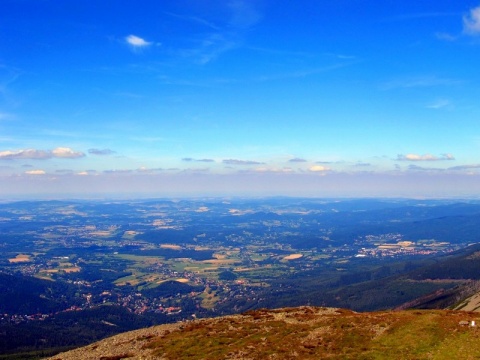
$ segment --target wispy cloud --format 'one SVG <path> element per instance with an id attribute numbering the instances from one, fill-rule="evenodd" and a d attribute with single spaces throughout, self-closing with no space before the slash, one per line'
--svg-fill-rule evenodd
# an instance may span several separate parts
<path id="1" fill-rule="evenodd" d="M 341 160 L 337 160 L 339 161 L 317 161 L 314 163 L 319 164 L 325 165 L 334 164 L 341 164 L 345 162 Z"/>
<path id="2" fill-rule="evenodd" d="M 261 18 L 260 13 L 252 5 L 253 2 L 250 2 L 237 0 L 229 3 L 228 5 L 232 13 L 232 16 L 230 20 L 230 26 L 243 29 L 246 29 L 257 23 Z"/>
<path id="3" fill-rule="evenodd" d="M 455 160 L 454 156 L 450 154 L 443 154 L 440 156 L 436 156 L 429 154 L 425 154 L 421 155 L 417 154 L 410 154 L 402 155 L 404 154 L 401 154 L 397 155 L 397 161 L 436 161 L 451 160 Z"/>
<path id="4" fill-rule="evenodd" d="M 401 21 L 410 20 L 421 19 L 430 18 L 447 17 L 458 16 L 458 13 L 454 12 L 427 12 L 423 13 L 418 13 L 406 14 L 400 15 L 386 19 L 386 21 Z"/>
<path id="5" fill-rule="evenodd" d="M 435 37 L 440 40 L 447 41 L 454 41 L 458 39 L 458 36 L 453 35 L 448 33 L 442 32 L 437 32 L 436 34 L 435 32 Z"/>
<path id="6" fill-rule="evenodd" d="M 452 106 L 451 101 L 447 99 L 438 99 L 431 103 L 426 106 L 428 108 L 438 110 L 436 109 L 451 108 Z"/>
<path id="7" fill-rule="evenodd" d="M 182 158 L 182 161 L 187 162 L 202 162 L 211 163 L 216 161 L 212 159 L 203 158 L 205 159 L 185 158 Z"/>
<path id="8" fill-rule="evenodd" d="M 4 120 L 8 120 L 12 118 L 13 116 L 13 115 L 8 113 L 0 112 L 0 121 Z"/>
<path id="9" fill-rule="evenodd" d="M 59 147 L 52 150 L 23 149 L 19 150 L 11 151 L 9 150 L 0 152 L 0 160 L 28 159 L 33 159 L 40 160 L 54 158 L 67 158 L 71 159 L 84 157 L 85 155 L 83 152 L 75 151 L 70 148 L 63 147 Z"/>
<path id="10" fill-rule="evenodd" d="M 346 61 L 333 64 L 322 67 L 308 69 L 304 69 L 296 71 L 284 73 L 275 74 L 266 76 L 262 76 L 252 80 L 255 81 L 260 82 L 275 81 L 289 79 L 294 79 L 303 78 L 319 74 L 326 73 L 333 71 L 350 66 L 359 62 L 360 61 L 353 60 L 351 61 Z"/>
<path id="11" fill-rule="evenodd" d="M 175 16 L 178 18 L 201 24 L 211 29 L 208 33 L 203 32 L 192 35 L 192 41 L 196 45 L 177 51 L 180 56 L 192 59 L 198 64 L 205 65 L 213 61 L 225 53 L 243 45 L 248 30 L 258 22 L 262 16 L 255 6 L 255 2 L 236 0 L 234 1 L 226 2 L 227 11 L 227 15 L 222 23 L 214 24 L 206 20 L 202 17 L 190 16 Z"/>
<path id="12" fill-rule="evenodd" d="M 69 174 L 73 173 L 73 170 L 71 169 L 59 169 L 55 170 L 55 173 L 62 174 Z"/>
<path id="13" fill-rule="evenodd" d="M 257 165 L 264 164 L 264 163 L 256 161 L 246 160 L 230 159 L 226 159 L 222 161 L 224 164 L 231 165 Z"/>
<path id="14" fill-rule="evenodd" d="M 465 170 L 480 169 L 480 164 L 472 164 L 468 165 L 461 165 L 453 167 L 448 168 L 448 170 Z"/>
<path id="15" fill-rule="evenodd" d="M 389 90 L 401 88 L 420 88 L 427 87 L 459 85 L 462 81 L 454 79 L 437 77 L 438 76 L 420 76 L 418 77 L 410 77 L 392 80 L 385 83 L 380 86 L 384 90 Z"/>
<path id="16" fill-rule="evenodd" d="M 100 149 L 92 148 L 88 150 L 89 155 L 90 154 L 103 156 L 104 155 L 111 155 L 116 153 L 116 152 L 110 149 Z"/>
<path id="17" fill-rule="evenodd" d="M 428 168 L 412 164 L 411 163 L 408 167 L 408 170 L 413 171 L 443 171 L 446 169 L 434 168 Z"/>
<path id="18" fill-rule="evenodd" d="M 197 46 L 189 49 L 184 49 L 179 52 L 181 56 L 194 59 L 195 62 L 200 65 L 204 65 L 209 63 L 220 56 L 222 54 L 237 47 L 238 44 L 235 38 L 228 34 L 218 33 L 212 33 L 214 34 L 209 34 L 197 41 Z"/>
<path id="19" fill-rule="evenodd" d="M 344 61 L 333 64 L 320 67 L 304 69 L 288 72 L 283 72 L 260 76 L 256 76 L 249 78 L 218 78 L 213 81 L 205 82 L 196 82 L 173 79 L 166 77 L 162 77 L 161 79 L 164 84 L 175 85 L 180 85 L 200 87 L 210 87 L 218 85 L 230 84 L 261 83 L 293 79 L 300 79 L 327 73 L 351 66 L 359 62 L 355 60 L 353 61 Z M 198 62 L 204 64 L 212 59 L 208 59 L 200 60 L 202 51 L 195 50 L 198 54 Z"/>
<path id="20" fill-rule="evenodd" d="M 139 168 L 138 167 L 137 172 L 142 173 L 143 173 L 147 174 L 161 172 L 166 170 L 162 168 L 148 168 L 143 166 Z"/>
<path id="21" fill-rule="evenodd" d="M 210 171 L 210 169 L 206 167 L 204 168 L 191 168 L 183 169 L 182 173 L 206 173 Z"/>
<path id="22" fill-rule="evenodd" d="M 298 163 L 304 162 L 308 161 L 302 158 L 293 158 L 289 160 L 289 162 L 293 162 Z"/>
<path id="23" fill-rule="evenodd" d="M 108 174 L 129 174 L 133 173 L 133 170 L 129 169 L 115 169 L 111 170 L 104 170 L 103 173 Z"/>
<path id="24" fill-rule="evenodd" d="M 470 10 L 468 14 L 464 15 L 463 20 L 463 30 L 465 34 L 476 36 L 476 35 L 480 35 L 480 6 L 479 6 Z"/>
<path id="25" fill-rule="evenodd" d="M 9 89 L 10 85 L 16 81 L 20 76 L 23 73 L 18 69 L 0 64 L 0 97 L 8 102 L 12 104 L 16 104 L 16 101 L 12 99 L 9 95 Z"/>
<path id="26" fill-rule="evenodd" d="M 256 172 L 261 173 L 294 173 L 294 171 L 293 169 L 289 167 L 277 168 L 264 167 L 260 167 L 253 170 Z"/>
<path id="27" fill-rule="evenodd" d="M 203 18 L 195 16 L 187 15 L 181 15 L 174 13 L 168 12 L 164 13 L 175 18 L 183 20 L 192 23 L 201 24 L 199 25 L 205 26 L 214 30 L 220 30 L 220 27 L 213 23 Z"/>
<path id="28" fill-rule="evenodd" d="M 357 56 L 352 55 L 338 54 L 328 54 L 338 59 L 343 60 L 353 60 L 357 59 Z"/>

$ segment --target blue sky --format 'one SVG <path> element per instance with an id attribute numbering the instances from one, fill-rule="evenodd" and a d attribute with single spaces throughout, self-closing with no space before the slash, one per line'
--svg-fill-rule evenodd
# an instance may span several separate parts
<path id="1" fill-rule="evenodd" d="M 338 0 L 333 1 L 213 0 L 117 1 L 1 0 L 0 9 L 0 197 L 181 196 L 240 195 L 438 197 L 479 196 L 480 189 L 480 1 L 406 1 Z"/>

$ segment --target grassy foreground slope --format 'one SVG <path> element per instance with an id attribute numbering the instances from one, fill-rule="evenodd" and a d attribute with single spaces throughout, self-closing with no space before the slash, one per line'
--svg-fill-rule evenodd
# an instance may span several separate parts
<path id="1" fill-rule="evenodd" d="M 165 325 L 125 333 L 67 353 L 59 354 L 51 358 L 59 360 L 116 359 L 294 359 L 474 359 L 480 358 L 480 329 L 471 325 L 471 321 L 480 322 L 480 313 L 440 310 L 421 310 L 360 313 L 342 309 L 309 307 L 298 307 L 273 310 L 255 310 L 244 314 Z"/>

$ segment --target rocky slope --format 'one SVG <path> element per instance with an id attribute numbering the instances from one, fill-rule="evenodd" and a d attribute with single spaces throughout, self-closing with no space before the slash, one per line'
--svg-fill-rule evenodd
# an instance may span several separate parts
<path id="1" fill-rule="evenodd" d="M 480 292 L 478 292 L 473 295 L 467 298 L 454 307 L 454 310 L 472 311 L 476 312 L 480 312 Z"/>
<path id="2" fill-rule="evenodd" d="M 348 310 L 332 308 L 299 307 L 273 310 L 257 310 L 242 314 L 210 319 L 205 319 L 153 327 L 121 334 L 84 347 L 54 356 L 51 360 L 82 360 L 93 359 L 108 360 L 131 359 L 313 359 L 327 358 L 332 359 L 476 359 L 480 358 L 480 330 L 471 323 L 480 324 L 480 314 L 475 312 L 439 310 L 420 310 L 358 313 Z"/>

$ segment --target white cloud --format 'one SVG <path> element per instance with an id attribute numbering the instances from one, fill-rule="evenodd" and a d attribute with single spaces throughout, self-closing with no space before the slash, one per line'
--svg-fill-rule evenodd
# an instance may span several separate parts
<path id="1" fill-rule="evenodd" d="M 70 148 L 63 147 L 59 147 L 53 150 L 23 149 L 12 151 L 9 150 L 0 152 L 0 160 L 28 159 L 36 159 L 38 160 L 54 158 L 78 158 L 86 156 L 84 153 L 75 151 Z"/>
<path id="2" fill-rule="evenodd" d="M 471 35 L 480 35 L 480 6 L 477 7 L 472 9 L 471 9 L 468 15 L 463 16 L 463 26 L 464 33 Z"/>
<path id="3" fill-rule="evenodd" d="M 430 154 L 419 155 L 417 154 L 408 154 L 406 155 L 398 155 L 397 159 L 399 160 L 414 161 L 431 161 L 438 160 L 438 158 Z"/>
<path id="4" fill-rule="evenodd" d="M 44 175 L 47 173 L 43 170 L 28 170 L 30 171 L 26 171 L 25 174 L 30 175 Z"/>
<path id="5" fill-rule="evenodd" d="M 51 153 L 47 151 L 42 150 L 28 149 L 20 149 L 22 150 L 11 151 L 9 150 L 0 152 L 0 159 L 6 160 L 19 159 L 47 159 L 52 157 Z"/>
<path id="6" fill-rule="evenodd" d="M 62 158 L 78 158 L 86 156 L 83 152 L 79 152 L 75 151 L 70 148 L 63 147 L 59 147 L 51 151 L 53 157 Z"/>
<path id="7" fill-rule="evenodd" d="M 451 160 L 455 160 L 455 157 L 451 154 L 442 154 L 441 156 L 437 156 L 429 154 L 425 154 L 421 155 L 417 154 L 410 154 L 402 155 L 404 154 L 400 154 L 398 155 L 397 156 L 397 160 L 400 161 L 432 161 Z"/>
<path id="8" fill-rule="evenodd" d="M 314 165 L 309 168 L 309 171 L 314 172 L 323 172 L 328 171 L 331 169 L 327 167 L 322 165 Z"/>
<path id="9" fill-rule="evenodd" d="M 83 170 L 85 171 L 81 171 L 74 173 L 74 175 L 81 176 L 96 176 L 100 174 L 95 170 Z"/>
<path id="10" fill-rule="evenodd" d="M 152 42 L 147 41 L 144 39 L 135 35 L 131 35 L 133 34 L 126 36 L 125 39 L 126 43 L 131 46 L 135 49 L 144 48 L 149 46 L 152 45 Z"/>

